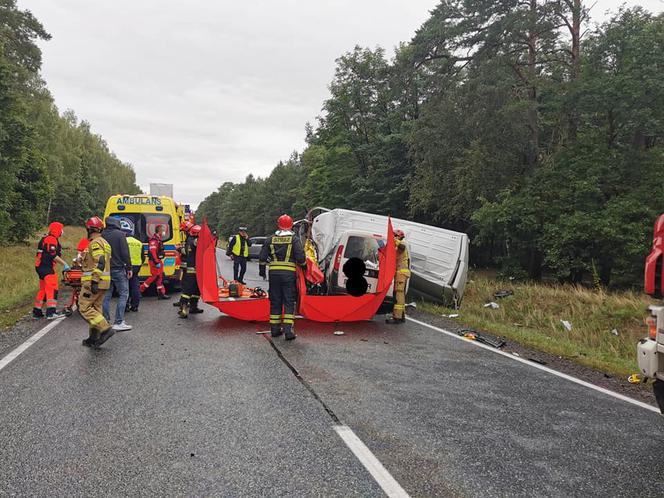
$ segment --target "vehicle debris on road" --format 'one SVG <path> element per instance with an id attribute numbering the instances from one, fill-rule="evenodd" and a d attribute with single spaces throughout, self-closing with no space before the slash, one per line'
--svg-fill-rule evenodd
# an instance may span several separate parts
<path id="1" fill-rule="evenodd" d="M 475 341 L 491 346 L 495 348 L 499 348 L 503 347 L 506 343 L 506 341 L 500 338 L 495 338 L 481 334 L 482 333 L 472 329 L 466 328 L 460 330 L 458 334 L 466 339 Z"/>
<path id="2" fill-rule="evenodd" d="M 484 308 L 499 309 L 500 307 L 500 305 L 498 303 L 494 302 L 490 302 L 483 305 Z"/>
<path id="3" fill-rule="evenodd" d="M 494 293 L 494 298 L 496 299 L 500 299 L 515 295 L 514 294 L 514 291 L 510 290 L 499 290 L 495 292 Z"/>
<path id="4" fill-rule="evenodd" d="M 569 321 L 565 320 L 560 320 L 561 323 L 565 329 L 569 332 L 572 330 L 572 325 Z"/>

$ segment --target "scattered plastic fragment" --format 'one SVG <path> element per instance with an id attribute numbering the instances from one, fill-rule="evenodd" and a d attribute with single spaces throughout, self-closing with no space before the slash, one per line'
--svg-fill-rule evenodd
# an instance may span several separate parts
<path id="1" fill-rule="evenodd" d="M 333 334 L 338 336 L 345 335 L 345 332 L 338 330 L 339 331 L 334 331 Z"/>
<path id="2" fill-rule="evenodd" d="M 568 332 L 572 330 L 572 325 L 569 321 L 565 320 L 560 320 L 560 321 L 563 326 Z"/>
<path id="3" fill-rule="evenodd" d="M 451 314 L 447 316 L 450 318 L 455 318 L 459 317 L 459 314 Z"/>
<path id="4" fill-rule="evenodd" d="M 512 352 L 512 356 L 513 355 L 517 357 L 520 357 L 519 353 L 516 352 Z"/>
<path id="5" fill-rule="evenodd" d="M 272 331 L 268 330 L 260 330 L 262 331 L 257 331 L 256 334 L 268 334 Z"/>
<path id="6" fill-rule="evenodd" d="M 406 308 L 417 308 L 417 303 L 415 302 L 410 302 L 412 303 L 408 303 L 404 306 L 406 306 Z"/>
<path id="7" fill-rule="evenodd" d="M 636 373 L 631 375 L 627 379 L 629 383 L 634 384 L 638 384 L 642 382 L 642 378 L 640 374 Z"/>
<path id="8" fill-rule="evenodd" d="M 462 329 L 457 333 L 464 338 L 469 340 L 473 340 L 497 348 L 502 348 L 506 343 L 503 339 L 499 338 L 495 338 L 486 336 L 472 329 Z"/>
<path id="9" fill-rule="evenodd" d="M 500 299 L 511 296 L 515 293 L 511 290 L 499 290 L 494 293 L 494 296 L 496 299 Z"/>
<path id="10" fill-rule="evenodd" d="M 368 339 L 364 338 L 359 340 L 363 341 L 361 342 L 368 342 Z"/>
<path id="11" fill-rule="evenodd" d="M 614 329 L 611 330 L 611 333 L 615 336 L 619 336 L 619 334 L 618 330 L 614 328 Z"/>
<path id="12" fill-rule="evenodd" d="M 500 305 L 498 303 L 492 302 L 488 302 L 490 303 L 487 303 L 482 307 L 487 308 L 496 309 L 500 308 Z"/>
<path id="13" fill-rule="evenodd" d="M 546 365 L 548 363 L 544 361 L 534 358 L 529 357 L 528 360 L 542 365 Z"/>

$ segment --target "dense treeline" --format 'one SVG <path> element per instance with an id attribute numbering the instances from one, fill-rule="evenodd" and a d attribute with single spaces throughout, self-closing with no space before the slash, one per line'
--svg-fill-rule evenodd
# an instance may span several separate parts
<path id="1" fill-rule="evenodd" d="M 89 215 L 102 213 L 106 201 L 111 192 L 138 193 L 133 168 L 116 157 L 101 137 L 92 133 L 87 122 L 79 122 L 71 110 L 60 115 L 39 73 L 41 65 L 41 52 L 36 44 L 36 40 L 49 40 L 50 36 L 30 12 L 18 10 L 15 0 L 0 0 L 0 244 L 23 240 L 51 220 L 57 220 L 67 223 L 80 223 Z"/>
<path id="2" fill-rule="evenodd" d="M 382 49 L 357 48 L 338 59 L 334 80 L 316 127 L 306 126 L 307 149 L 281 164 L 265 179 L 249 176 L 243 184 L 226 183 L 204 201 L 198 210 L 225 234 L 239 223 L 250 224 L 253 233 L 270 232 L 275 215 L 283 211 L 300 216 L 313 206 L 344 207 L 399 216 L 469 232 L 475 245 L 471 256 L 478 265 L 500 265 L 509 275 L 538 278 L 545 274 L 575 283 L 591 277 L 597 284 L 639 285 L 655 217 L 664 207 L 664 15 L 655 16 L 640 8 L 620 10 L 608 23 L 592 28 L 582 0 L 507 0 L 488 2 L 481 0 L 443 0 L 409 43 L 401 45 L 389 62 Z"/>

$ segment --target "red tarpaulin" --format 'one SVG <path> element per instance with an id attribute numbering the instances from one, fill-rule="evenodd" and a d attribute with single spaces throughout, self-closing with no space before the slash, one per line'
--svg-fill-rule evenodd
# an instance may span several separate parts
<path id="1" fill-rule="evenodd" d="M 258 299 L 226 300 L 220 301 L 217 270 L 216 251 L 213 237 L 205 219 L 204 219 L 198 243 L 197 264 L 197 278 L 203 301 L 216 307 L 222 312 L 234 318 L 245 321 L 269 321 L 269 300 L 265 298 Z"/>
<path id="2" fill-rule="evenodd" d="M 387 229 L 387 243 L 385 249 L 380 251 L 379 264 L 379 273 L 376 293 L 368 294 L 358 297 L 348 295 L 338 296 L 309 296 L 305 294 L 304 277 L 301 271 L 299 272 L 300 294 L 300 314 L 313 321 L 326 322 L 343 322 L 371 320 L 384 300 L 394 278 L 396 267 L 396 247 L 393 241 L 394 239 L 392 224 L 390 218 Z"/>
<path id="3" fill-rule="evenodd" d="M 394 278 L 396 267 L 396 248 L 394 242 L 393 228 L 390 218 L 388 222 L 386 247 L 380 251 L 379 262 L 379 273 L 376 293 L 355 297 L 349 295 L 337 296 L 307 296 L 303 270 L 298 270 L 299 298 L 299 313 L 308 319 L 320 322 L 342 322 L 371 320 L 384 300 Z M 203 301 L 214 306 L 231 317 L 246 321 L 269 322 L 269 299 L 247 299 L 232 301 L 226 300 L 220 301 L 218 295 L 219 291 L 214 240 L 205 219 L 204 220 L 198 243 L 197 266 L 197 277 Z"/>

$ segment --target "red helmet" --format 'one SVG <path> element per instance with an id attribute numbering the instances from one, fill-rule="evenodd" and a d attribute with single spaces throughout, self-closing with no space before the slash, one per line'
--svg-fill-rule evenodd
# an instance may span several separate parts
<path id="1" fill-rule="evenodd" d="M 202 228 L 200 225 L 192 225 L 190 229 L 189 230 L 189 235 L 193 237 L 197 237 L 200 233 Z"/>
<path id="2" fill-rule="evenodd" d="M 401 240 L 405 238 L 405 234 L 403 230 L 398 229 L 394 231 L 394 235 L 396 239 L 397 238 Z"/>
<path id="3" fill-rule="evenodd" d="M 278 228 L 282 230 L 290 230 L 293 226 L 293 222 L 292 218 L 288 215 L 284 214 L 278 218 L 277 223 Z"/>
<path id="4" fill-rule="evenodd" d="M 194 226 L 190 221 L 186 221 L 186 220 L 182 222 L 180 226 L 180 230 L 186 233 L 189 233 L 190 229 Z"/>
<path id="5" fill-rule="evenodd" d="M 97 216 L 93 216 L 95 217 L 92 217 L 86 221 L 85 226 L 88 229 L 95 229 L 99 231 L 103 230 L 104 228 L 104 224 L 102 220 L 102 219 Z"/>

